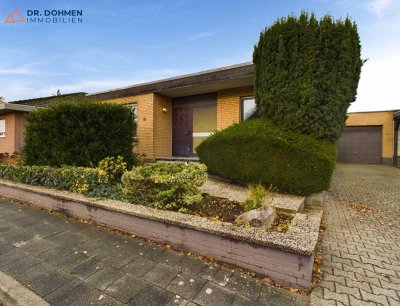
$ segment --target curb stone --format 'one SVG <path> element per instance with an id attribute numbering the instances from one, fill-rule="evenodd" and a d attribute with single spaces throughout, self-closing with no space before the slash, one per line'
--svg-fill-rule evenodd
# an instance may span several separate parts
<path id="1" fill-rule="evenodd" d="M 19 305 L 23 306 L 30 305 L 41 306 L 50 305 L 46 301 L 8 275 L 1 271 L 0 272 L 0 305 L 8 306 L 11 305 Z"/>

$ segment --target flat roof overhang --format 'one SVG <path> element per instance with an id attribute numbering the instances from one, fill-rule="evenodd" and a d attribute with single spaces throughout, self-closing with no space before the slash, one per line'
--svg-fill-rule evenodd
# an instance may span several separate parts
<path id="1" fill-rule="evenodd" d="M 25 105 L 16 104 L 8 103 L 0 103 L 0 114 L 5 114 L 13 112 L 31 112 L 36 107 Z"/>
<path id="2" fill-rule="evenodd" d="M 87 97 L 96 100 L 106 100 L 120 98 L 148 93 L 159 93 L 172 98 L 206 93 L 215 92 L 226 89 L 240 87 L 253 86 L 253 65 L 250 61 L 246 63 L 208 70 L 196 73 L 169 78 L 151 82 L 143 83 L 123 88 L 116 89 L 108 91 L 95 93 L 87 95 Z"/>

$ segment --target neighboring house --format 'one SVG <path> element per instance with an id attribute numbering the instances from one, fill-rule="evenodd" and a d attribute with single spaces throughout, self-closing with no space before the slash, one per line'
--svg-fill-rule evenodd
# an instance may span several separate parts
<path id="1" fill-rule="evenodd" d="M 51 96 L 33 99 L 14 101 L 7 103 L 0 103 L 0 153 L 7 153 L 11 154 L 20 152 L 22 148 L 23 144 L 24 129 L 26 122 L 26 115 L 36 107 L 44 107 L 56 103 L 61 99 L 72 99 L 85 96 L 86 93 L 79 92 L 81 93 L 65 94 L 66 95 Z"/>
<path id="2" fill-rule="evenodd" d="M 129 105 L 137 109 L 137 136 L 139 140 L 136 151 L 150 159 L 154 158 L 189 157 L 195 156 L 195 149 L 198 144 L 213 132 L 227 127 L 233 123 L 246 119 L 251 115 L 255 108 L 253 84 L 253 63 L 244 63 L 166 79 L 88 95 L 88 97 L 96 100 Z M 399 154 L 398 146 L 395 146 L 395 124 L 394 111 L 379 112 L 350 113 L 343 136 L 338 140 L 339 161 L 348 162 L 387 164 L 394 162 Z"/>
<path id="3" fill-rule="evenodd" d="M 23 134 L 26 121 L 26 115 L 35 108 L 34 107 L 25 105 L 16 105 L 8 103 L 0 103 L 0 153 L 7 153 L 12 154 L 16 152 L 20 152 L 23 145 Z"/>

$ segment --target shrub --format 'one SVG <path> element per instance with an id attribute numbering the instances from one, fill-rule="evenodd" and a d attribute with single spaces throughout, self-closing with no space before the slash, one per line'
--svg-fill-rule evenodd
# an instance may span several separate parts
<path id="1" fill-rule="evenodd" d="M 132 141 L 135 128 L 134 115 L 130 109 L 122 105 L 86 101 L 81 98 L 71 101 L 62 101 L 49 107 L 36 109 L 28 115 L 25 136 L 25 145 L 23 149 L 23 158 L 28 165 L 46 165 L 59 167 L 65 165 L 92 167 L 97 165 L 99 161 L 109 156 L 121 156 L 130 164 L 132 156 Z"/>
<path id="2" fill-rule="evenodd" d="M 177 210 L 183 212 L 187 211 L 194 206 L 200 203 L 202 199 L 202 195 L 198 187 L 205 183 L 206 177 L 206 167 L 201 164 L 196 164 L 190 163 L 188 164 L 159 162 L 136 167 L 131 172 L 126 172 L 122 177 L 122 181 L 124 185 L 124 192 L 130 201 L 140 204 L 147 205 L 157 208 L 169 210 Z"/>
<path id="3" fill-rule="evenodd" d="M 21 161 L 20 155 L 16 152 L 12 154 L 6 153 L 0 153 L 0 163 L 5 164 L 19 164 Z"/>
<path id="4" fill-rule="evenodd" d="M 263 202 L 264 199 L 267 194 L 265 187 L 259 184 L 257 185 L 250 185 L 248 188 L 248 197 L 244 203 L 243 206 L 244 206 L 244 210 L 247 211 L 259 208 L 262 206 Z"/>
<path id="5" fill-rule="evenodd" d="M 314 14 L 309 15 L 304 12 L 298 17 L 290 16 L 278 20 L 262 32 L 253 53 L 255 98 L 260 116 L 269 119 L 294 131 L 313 136 L 314 138 L 335 142 L 341 134 L 347 117 L 346 113 L 349 106 L 355 100 L 361 69 L 363 63 L 360 57 L 361 47 L 356 25 L 348 17 L 344 20 L 334 20 L 329 14 L 318 21 Z"/>
<path id="6" fill-rule="evenodd" d="M 127 200 L 123 192 L 123 185 L 120 183 L 116 183 L 112 184 L 101 184 L 93 186 L 86 194 L 88 196 L 102 198 L 106 198 L 110 199 L 123 201 L 127 201 Z"/>
<path id="7" fill-rule="evenodd" d="M 261 184 L 274 187 L 277 191 L 302 195 L 306 195 L 328 189 L 336 160 L 336 146 L 329 142 L 316 140 L 311 137 L 296 132 L 286 131 L 274 125 L 271 121 L 263 119 L 245 121 L 218 132 L 204 140 L 196 149 L 201 162 L 206 165 L 210 173 L 231 179 L 240 183 Z"/>
<path id="8" fill-rule="evenodd" d="M 108 184 L 108 178 L 107 173 L 102 170 L 93 168 L 74 167 L 68 166 L 60 168 L 54 168 L 46 166 L 34 166 L 10 165 L 0 164 L 0 178 L 14 182 L 40 186 L 81 193 L 87 193 L 104 184 Z"/>
<path id="9" fill-rule="evenodd" d="M 117 157 L 107 157 L 99 162 L 98 165 L 98 169 L 100 169 L 104 171 L 108 174 L 109 180 L 115 182 L 115 181 L 119 181 L 123 174 L 127 169 L 127 164 L 128 163 L 124 162 L 122 155 Z"/>

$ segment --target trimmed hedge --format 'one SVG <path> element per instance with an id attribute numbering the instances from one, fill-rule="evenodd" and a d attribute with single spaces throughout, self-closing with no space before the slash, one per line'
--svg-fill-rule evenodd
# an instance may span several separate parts
<path id="1" fill-rule="evenodd" d="M 209 137 L 200 144 L 196 149 L 201 162 L 207 166 L 209 173 L 231 179 L 236 182 L 246 184 L 251 183 L 274 187 L 280 192 L 302 195 L 306 195 L 328 189 L 336 161 L 336 146 L 328 141 L 320 141 L 299 133 L 291 131 L 286 131 L 274 125 L 271 121 L 264 119 L 254 119 L 235 124 Z"/>
<path id="2" fill-rule="evenodd" d="M 28 115 L 25 136 L 25 145 L 23 149 L 23 158 L 25 163 L 29 165 L 45 165 L 58 167 L 65 165 L 88 167 L 94 167 L 103 159 L 110 156 L 122 156 L 127 163 L 132 165 L 132 142 L 136 125 L 132 111 L 127 106 L 106 103 L 92 102 L 80 98 L 73 101 L 62 101 L 49 107 L 36 109 Z"/>
<path id="3" fill-rule="evenodd" d="M 92 193 L 102 186 L 109 185 L 108 174 L 103 170 L 95 168 L 74 167 L 68 166 L 60 168 L 54 168 L 46 166 L 31 166 L 4 164 L 0 164 L 0 179 L 8 180 L 13 182 L 46 187 L 86 194 L 88 193 Z"/>
<path id="4" fill-rule="evenodd" d="M 297 17 L 292 15 L 285 18 L 281 18 L 263 31 L 253 53 L 255 97 L 259 113 L 262 118 L 271 119 L 275 124 L 282 125 L 291 130 L 312 136 L 317 139 L 326 140 L 334 142 L 340 137 L 347 118 L 346 112 L 351 103 L 355 101 L 363 62 L 360 57 L 361 51 L 361 46 L 356 24 L 348 17 L 344 20 L 336 20 L 328 14 L 319 20 L 314 15 L 303 12 Z"/>

